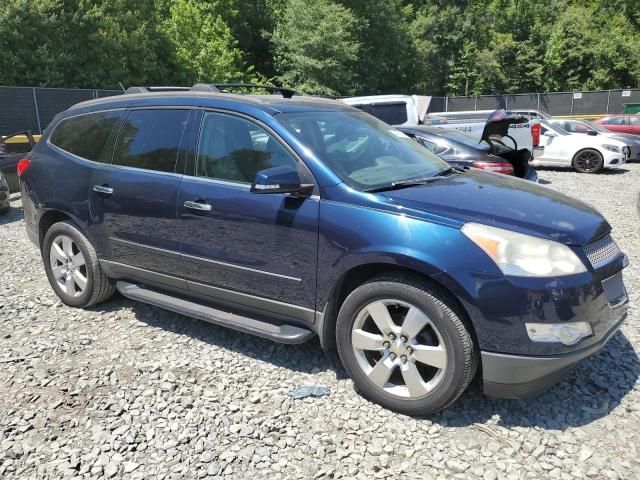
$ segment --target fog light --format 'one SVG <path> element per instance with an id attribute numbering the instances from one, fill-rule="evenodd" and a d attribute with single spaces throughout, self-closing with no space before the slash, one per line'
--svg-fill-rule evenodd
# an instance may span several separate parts
<path id="1" fill-rule="evenodd" d="M 559 342 L 565 345 L 574 345 L 584 338 L 593 334 L 592 329 L 589 323 L 585 322 L 572 322 L 568 323 L 551 324 L 539 323 L 525 323 L 529 338 L 534 342 L 541 342 L 546 343 Z"/>

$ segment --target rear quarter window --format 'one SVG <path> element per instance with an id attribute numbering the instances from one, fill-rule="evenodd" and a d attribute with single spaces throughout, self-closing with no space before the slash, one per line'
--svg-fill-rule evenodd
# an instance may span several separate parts
<path id="1" fill-rule="evenodd" d="M 85 159 L 97 162 L 100 161 L 102 151 L 112 131 L 122 114 L 122 111 L 109 111 L 107 112 L 97 112 L 73 117 L 62 120 L 56 127 L 49 140 L 54 145 L 68 152 Z"/>

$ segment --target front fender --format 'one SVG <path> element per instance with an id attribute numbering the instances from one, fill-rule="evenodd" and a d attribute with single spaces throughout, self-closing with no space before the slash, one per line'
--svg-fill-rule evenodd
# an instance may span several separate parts
<path id="1" fill-rule="evenodd" d="M 319 228 L 318 292 L 317 299 L 318 309 L 322 309 L 330 297 L 333 290 L 343 276 L 352 269 L 366 265 L 380 265 L 382 274 L 385 265 L 409 269 L 431 277 L 448 269 L 466 269 L 473 265 L 474 270 L 499 274 L 496 265 L 455 226 L 431 222 L 406 215 L 339 202 L 321 202 Z"/>

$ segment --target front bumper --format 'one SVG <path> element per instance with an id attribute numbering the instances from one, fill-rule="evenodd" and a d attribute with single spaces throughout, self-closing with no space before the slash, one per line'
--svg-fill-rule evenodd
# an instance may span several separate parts
<path id="1" fill-rule="evenodd" d="M 512 355 L 481 351 L 484 391 L 485 395 L 501 398 L 521 399 L 533 396 L 540 393 L 554 385 L 580 361 L 598 352 L 617 332 L 624 319 L 623 318 L 596 344 L 584 349 L 571 353 L 562 355 L 543 357 Z"/>
<path id="2" fill-rule="evenodd" d="M 604 161 L 604 167 L 614 168 L 622 166 L 626 163 L 627 157 L 623 154 L 612 152 L 607 151 L 603 157 Z"/>

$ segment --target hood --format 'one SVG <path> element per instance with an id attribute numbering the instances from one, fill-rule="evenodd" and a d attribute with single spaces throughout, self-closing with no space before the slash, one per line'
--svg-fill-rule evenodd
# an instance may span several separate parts
<path id="1" fill-rule="evenodd" d="M 570 245 L 582 245 L 592 242 L 610 231 L 610 225 L 594 208 L 578 200 L 545 186 L 504 175 L 470 170 L 463 173 L 454 174 L 424 185 L 398 190 L 388 191 L 383 194 L 393 203 L 411 209 L 448 218 L 462 223 L 473 222 L 494 226 L 556 241 Z"/>
<path id="2" fill-rule="evenodd" d="M 640 137 L 639 135 L 619 133 L 620 132 L 609 132 L 609 134 L 603 134 L 608 137 L 622 142 L 626 144 L 640 145 Z"/>
<path id="3" fill-rule="evenodd" d="M 485 124 L 481 138 L 481 140 L 484 140 L 488 142 L 491 136 L 505 137 L 508 133 L 509 126 L 513 124 L 527 123 L 530 119 L 524 116 L 505 111 L 503 108 L 495 111 L 490 115 Z"/>

